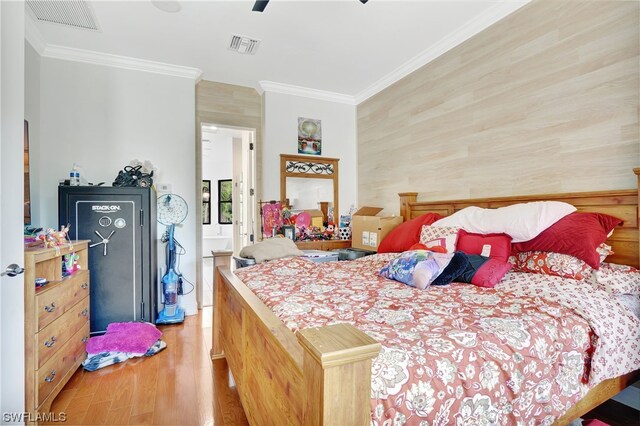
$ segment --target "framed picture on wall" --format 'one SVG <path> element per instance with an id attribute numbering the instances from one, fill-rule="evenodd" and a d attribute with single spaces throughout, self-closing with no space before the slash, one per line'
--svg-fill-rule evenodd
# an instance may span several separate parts
<path id="1" fill-rule="evenodd" d="M 202 183 L 202 224 L 207 225 L 211 224 L 211 205 L 210 201 L 211 195 L 211 180 L 203 180 Z"/>
<path id="2" fill-rule="evenodd" d="M 231 179 L 227 179 L 223 180 L 218 180 L 218 224 L 232 224 L 232 191 L 233 187 Z"/>
<path id="3" fill-rule="evenodd" d="M 298 117 L 298 153 L 302 154 L 321 155 L 322 147 L 322 143 L 321 120 L 317 119 L 311 119 L 302 117 Z"/>

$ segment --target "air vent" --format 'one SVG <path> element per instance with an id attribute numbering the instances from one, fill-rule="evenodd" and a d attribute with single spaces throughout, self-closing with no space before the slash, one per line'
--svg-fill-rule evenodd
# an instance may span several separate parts
<path id="1" fill-rule="evenodd" d="M 233 35 L 229 47 L 229 49 L 237 52 L 243 54 L 254 54 L 257 50 L 261 40 L 254 39 L 249 37 L 237 35 Z"/>
<path id="2" fill-rule="evenodd" d="M 91 30 L 99 30 L 94 14 L 86 1 L 80 0 L 50 1 L 46 0 L 27 0 L 27 3 L 36 18 L 40 21 L 55 23 L 76 28 Z"/>

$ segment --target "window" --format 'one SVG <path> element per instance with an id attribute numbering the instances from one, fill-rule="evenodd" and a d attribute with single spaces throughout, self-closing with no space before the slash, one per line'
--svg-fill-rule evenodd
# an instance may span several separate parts
<path id="1" fill-rule="evenodd" d="M 232 182 L 231 178 L 226 180 L 218 180 L 218 224 L 232 224 Z"/>

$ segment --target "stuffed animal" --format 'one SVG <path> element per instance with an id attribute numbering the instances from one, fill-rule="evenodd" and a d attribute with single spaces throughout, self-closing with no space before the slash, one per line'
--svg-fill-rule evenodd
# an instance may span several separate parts
<path id="1" fill-rule="evenodd" d="M 46 248 L 52 248 L 67 243 L 68 239 L 68 233 L 70 228 L 70 224 L 66 226 L 62 226 L 60 231 L 56 231 L 52 228 L 47 228 L 44 234 L 39 235 L 39 239 L 43 241 Z"/>

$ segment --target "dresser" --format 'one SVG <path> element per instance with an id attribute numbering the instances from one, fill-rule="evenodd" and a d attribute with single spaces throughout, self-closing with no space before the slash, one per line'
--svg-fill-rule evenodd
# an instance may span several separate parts
<path id="1" fill-rule="evenodd" d="M 331 251 L 337 249 L 351 248 L 351 240 L 318 240 L 316 241 L 299 241 L 295 242 L 296 246 L 301 250 L 312 250 Z"/>
<path id="2" fill-rule="evenodd" d="M 32 419 L 36 418 L 35 413 L 48 412 L 52 402 L 86 357 L 85 344 L 89 337 L 89 306 L 90 276 L 88 269 L 88 241 L 84 240 L 53 248 L 25 248 L 25 406 Z M 63 277 L 63 257 L 73 254 L 77 255 L 77 270 L 68 276 Z M 39 288 L 35 287 L 36 278 L 44 278 L 50 282 Z"/>

